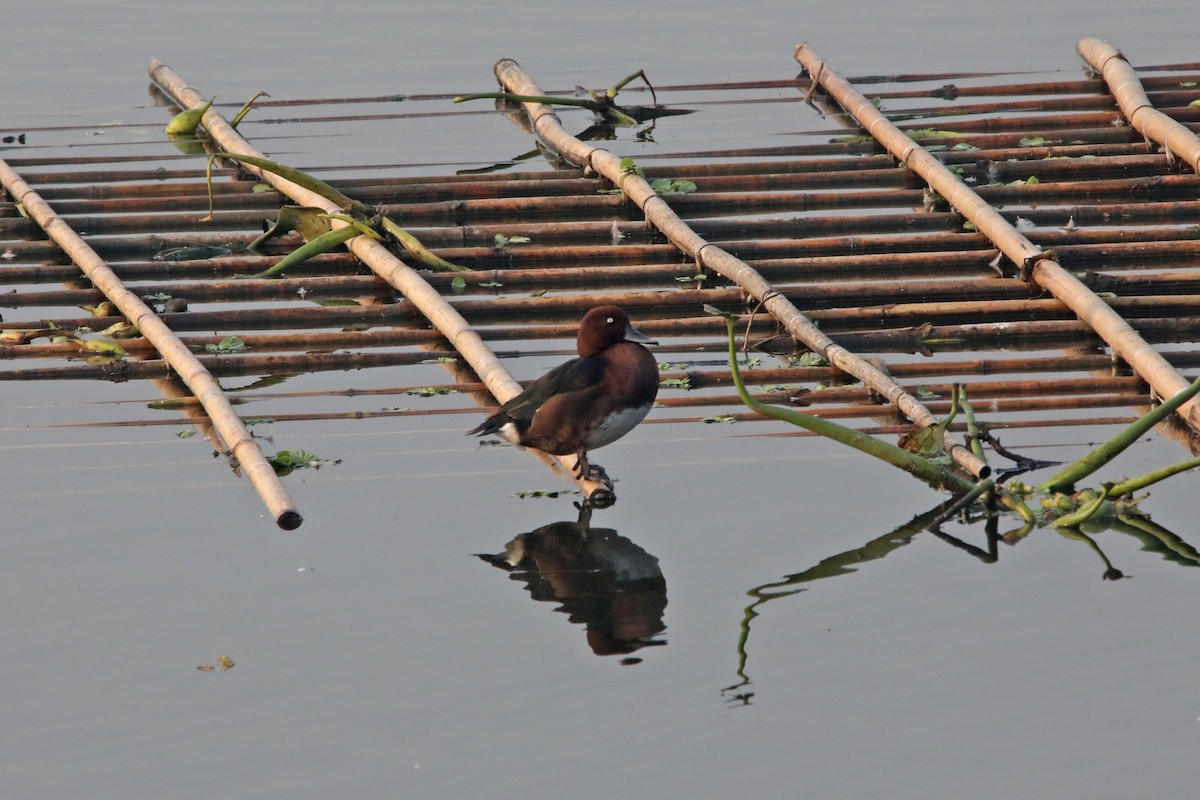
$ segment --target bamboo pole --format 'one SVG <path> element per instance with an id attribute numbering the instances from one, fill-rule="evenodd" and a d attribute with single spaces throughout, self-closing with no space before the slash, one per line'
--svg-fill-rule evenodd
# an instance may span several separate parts
<path id="1" fill-rule="evenodd" d="M 804 43 L 796 48 L 796 60 L 870 133 L 896 157 L 927 180 L 932 188 L 969 219 L 1017 264 L 1024 265 L 1033 280 L 1067 305 L 1105 340 L 1117 355 L 1127 361 L 1154 389 L 1160 397 L 1173 397 L 1190 384 L 1123 319 L 1077 279 L 1061 267 L 1050 252 L 1044 251 L 1019 232 L 934 157 L 903 133 Z M 1194 399 L 1179 410 L 1194 428 L 1200 429 L 1200 409 Z"/>
<path id="2" fill-rule="evenodd" d="M 1172 154 L 1185 162 L 1196 172 L 1200 172 L 1200 139 L 1187 127 L 1154 108 L 1137 75 L 1121 53 L 1109 43 L 1092 37 L 1084 37 L 1077 45 L 1078 54 L 1105 80 L 1123 114 L 1133 128 L 1147 140 L 1161 144 Z"/>
<path id="3" fill-rule="evenodd" d="M 293 530 L 301 524 L 302 518 L 282 484 L 250 433 L 225 397 L 215 379 L 180 341 L 171 330 L 136 294 L 129 290 L 83 239 L 54 213 L 53 209 L 18 175 L 0 159 L 0 181 L 6 190 L 65 252 L 82 268 L 92 282 L 153 345 L 201 402 L 224 442 L 257 491 L 279 527 L 286 530 Z"/>
<path id="4" fill-rule="evenodd" d="M 347 243 L 348 248 L 377 274 L 396 289 L 434 325 L 471 366 L 495 397 L 502 403 L 519 393 L 521 388 L 475 330 L 413 269 L 399 260 L 380 243 L 368 237 L 358 236 Z M 167 65 L 154 60 L 148 69 L 152 80 L 182 108 L 199 108 L 205 100 Z M 209 136 L 227 152 L 264 157 L 211 108 L 201 121 Z M 318 207 L 335 214 L 341 211 L 330 201 L 287 180 L 248 165 L 243 166 L 301 205 Z M 610 504 L 616 500 L 609 487 L 599 481 L 576 480 L 585 496 L 598 506 Z M 554 458 L 567 476 L 574 476 L 577 465 L 575 455 Z M 333 226 L 340 227 L 346 224 L 336 219 L 331 221 Z"/>
<path id="5" fill-rule="evenodd" d="M 933 415 L 912 396 L 877 368 L 837 344 L 817 328 L 768 282 L 751 267 L 728 252 L 699 237 L 643 179 L 622 169 L 621 159 L 609 151 L 580 141 L 566 132 L 552 109 L 543 104 L 525 103 L 524 107 L 539 138 L 565 159 L 606 177 L 643 210 L 646 216 L 675 245 L 700 266 L 708 267 L 729 278 L 755 298 L 800 341 L 821 354 L 833 365 L 862 380 L 898 407 L 919 427 L 929 427 L 937 423 Z M 512 59 L 500 59 L 493 68 L 499 82 L 505 89 L 517 94 L 534 96 L 544 94 L 530 77 Z M 964 470 L 984 478 L 991 470 L 972 453 L 947 435 L 944 448 Z"/>

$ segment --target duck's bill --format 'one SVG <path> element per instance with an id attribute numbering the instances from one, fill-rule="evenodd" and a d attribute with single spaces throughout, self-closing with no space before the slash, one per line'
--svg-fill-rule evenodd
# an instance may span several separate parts
<path id="1" fill-rule="evenodd" d="M 658 342 L 634 328 L 631 325 L 626 327 L 623 340 L 644 344 L 657 345 Z"/>

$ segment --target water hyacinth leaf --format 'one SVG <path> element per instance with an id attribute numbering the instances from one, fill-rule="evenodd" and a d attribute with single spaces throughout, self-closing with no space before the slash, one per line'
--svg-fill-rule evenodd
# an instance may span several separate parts
<path id="1" fill-rule="evenodd" d="M 243 351 L 247 348 L 246 343 L 240 337 L 234 336 L 230 336 L 223 338 L 218 344 L 207 344 L 204 349 L 208 352 L 219 354 L 231 354 Z"/>
<path id="2" fill-rule="evenodd" d="M 283 477 L 298 469 L 312 468 L 316 469 L 330 460 L 321 458 L 309 452 L 301 450 L 282 450 L 267 459 L 278 476 Z"/>
<path id="3" fill-rule="evenodd" d="M 94 338 L 92 339 L 79 340 L 80 347 L 89 355 L 84 358 L 90 362 L 93 357 L 99 360 L 113 360 L 125 358 L 126 352 L 119 344 L 109 339 L 103 338 Z"/>
<path id="4" fill-rule="evenodd" d="M 141 332 L 132 323 L 122 320 L 99 332 L 113 339 L 127 339 L 141 337 Z"/>
<path id="5" fill-rule="evenodd" d="M 163 131 L 169 136 L 194 136 L 196 131 L 199 126 L 204 115 L 211 107 L 215 98 L 214 97 L 201 106 L 194 109 L 182 111 L 173 117 Z"/>
<path id="6" fill-rule="evenodd" d="M 94 317 L 106 317 L 113 316 L 119 313 L 116 306 L 110 301 L 105 300 L 95 306 L 82 306 L 80 307 Z"/>
<path id="7" fill-rule="evenodd" d="M 281 237 L 292 231 L 299 233 L 307 242 L 322 235 L 331 229 L 329 220 L 322 209 L 308 206 L 284 205 L 280 209 L 275 220 L 264 224 L 264 233 L 254 240 L 246 249 L 256 253 L 258 247 L 275 238 Z"/>
<path id="8" fill-rule="evenodd" d="M 530 490 L 513 493 L 513 496 L 519 499 L 528 499 L 532 498 L 537 499 L 545 498 L 552 499 L 565 495 L 572 494 L 579 494 L 579 490 Z"/>
<path id="9" fill-rule="evenodd" d="M 650 184 L 652 189 L 659 195 L 668 195 L 689 193 L 697 190 L 697 184 L 691 181 L 661 178 L 653 180 Z"/>
<path id="10" fill-rule="evenodd" d="M 152 260 L 159 261 L 178 261 L 205 260 L 226 255 L 232 252 L 232 247 L 223 245 L 192 245 L 166 248 L 157 252 L 152 256 Z"/>
<path id="11" fill-rule="evenodd" d="M 360 234 L 359 230 L 353 226 L 346 226 L 329 231 L 306 243 L 286 256 L 270 268 L 253 276 L 257 278 L 263 278 L 274 277 L 288 269 L 301 263 L 315 256 L 329 252 Z"/>
<path id="12" fill-rule="evenodd" d="M 452 388 L 428 386 L 429 387 L 420 387 L 409 389 L 405 392 L 407 395 L 423 397 L 431 397 L 441 395 L 447 395 L 457 393 L 457 390 Z"/>
<path id="13" fill-rule="evenodd" d="M 528 237 L 518 235 L 508 236 L 501 234 L 496 234 L 494 238 L 494 247 L 498 250 L 503 250 L 510 244 L 519 244 L 528 243 L 532 240 Z"/>

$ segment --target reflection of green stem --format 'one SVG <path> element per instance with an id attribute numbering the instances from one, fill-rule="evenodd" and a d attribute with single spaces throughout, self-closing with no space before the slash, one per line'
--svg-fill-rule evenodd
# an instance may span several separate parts
<path id="1" fill-rule="evenodd" d="M 1113 459 L 1159 422 L 1173 412 L 1200 391 L 1200 377 L 1191 385 L 1157 407 L 1152 409 L 1124 430 L 1077 461 L 1065 468 L 1040 486 L 1040 490 L 1048 494 L 1071 491 L 1077 481 L 1091 474 Z"/>
<path id="2" fill-rule="evenodd" d="M 584 108 L 594 113 L 608 117 L 619 124 L 632 126 L 637 124 L 637 120 L 626 114 L 613 105 L 592 99 L 569 97 L 522 95 L 505 92 L 489 92 L 472 94 L 455 97 L 453 102 L 457 103 L 478 99 L 499 99 L 512 102 L 541 104 L 546 105 L 561 105 Z"/>
<path id="3" fill-rule="evenodd" d="M 729 354 L 732 376 L 739 395 L 745 405 L 760 414 L 785 421 L 814 432 L 880 459 L 913 475 L 933 486 L 945 488 L 956 493 L 970 492 L 974 486 L 971 481 L 920 456 L 869 435 L 821 418 L 763 403 L 750 396 L 742 379 L 737 363 L 737 353 L 733 320 L 725 316 L 728 331 Z"/>
<path id="4" fill-rule="evenodd" d="M 758 608 L 772 600 L 796 594 L 806 590 L 805 584 L 817 580 L 851 574 L 861 565 L 867 562 L 884 558 L 892 552 L 911 543 L 914 536 L 927 529 L 947 506 L 943 503 L 862 546 L 822 560 L 816 565 L 804 571 L 786 576 L 781 580 L 772 582 L 751 589 L 746 593 L 755 600 L 745 608 L 737 645 L 738 661 L 737 674 L 742 681 L 723 690 L 728 695 L 750 684 L 750 679 L 747 673 L 748 647 L 751 623 L 759 614 Z"/>
<path id="5" fill-rule="evenodd" d="M 1085 543 L 1103 562 L 1106 568 L 1104 575 L 1105 579 L 1118 579 L 1124 577 L 1123 573 L 1116 569 L 1103 551 L 1091 537 L 1075 528 L 1068 528 L 1057 531 L 1064 537 Z"/>
<path id="6" fill-rule="evenodd" d="M 458 96 L 453 99 L 454 104 L 479 99 L 498 99 L 521 103 L 531 103 L 549 105 L 563 105 L 586 108 L 593 111 L 597 105 L 596 101 L 583 98 L 533 95 L 523 95 L 506 92 L 486 92 Z"/>
<path id="7" fill-rule="evenodd" d="M 1174 533 L 1139 513 L 1118 511 L 1116 520 L 1112 526 L 1113 531 L 1136 537 L 1142 544 L 1142 550 L 1158 553 L 1166 559 L 1187 566 L 1200 566 L 1200 551 Z"/>

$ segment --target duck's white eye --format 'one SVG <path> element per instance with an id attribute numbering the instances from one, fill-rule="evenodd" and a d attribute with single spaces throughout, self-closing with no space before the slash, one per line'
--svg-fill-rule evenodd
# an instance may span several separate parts
<path id="1" fill-rule="evenodd" d="M 607 323 L 611 324 L 615 322 L 615 318 L 610 317 L 606 319 Z"/>

